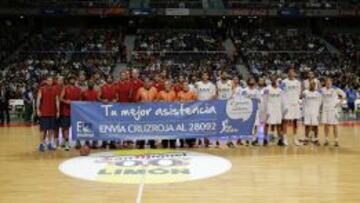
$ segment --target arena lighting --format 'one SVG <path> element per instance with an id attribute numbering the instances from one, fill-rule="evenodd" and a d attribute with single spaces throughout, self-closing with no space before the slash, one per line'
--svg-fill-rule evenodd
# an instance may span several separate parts
<path id="1" fill-rule="evenodd" d="M 24 19 L 24 16 L 22 15 L 20 15 L 20 19 Z"/>

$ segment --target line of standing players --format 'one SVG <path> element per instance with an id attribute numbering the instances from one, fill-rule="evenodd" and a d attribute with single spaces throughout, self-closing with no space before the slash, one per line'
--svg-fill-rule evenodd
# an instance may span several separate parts
<path id="1" fill-rule="evenodd" d="M 293 128 L 294 145 L 314 143 L 319 146 L 318 133 L 318 127 L 321 121 L 325 127 L 325 145 L 330 145 L 328 140 L 330 127 L 333 127 L 335 138 L 335 146 L 338 146 L 338 108 L 346 94 L 339 89 L 332 86 L 331 78 L 327 78 L 324 87 L 320 88 L 320 82 L 310 73 L 309 78 L 302 83 L 296 79 L 295 68 L 289 68 L 287 79 L 281 80 L 275 76 L 270 77 L 270 84 L 266 85 L 264 78 L 257 81 L 253 78 L 248 78 L 246 87 L 242 86 L 238 77 L 234 76 L 230 81 L 226 72 L 219 72 L 216 84 L 212 83 L 207 72 L 203 72 L 199 81 L 195 78 L 191 78 L 192 83 L 188 81 L 181 75 L 175 83 L 158 74 L 154 76 L 154 81 L 149 78 L 140 79 L 138 70 L 134 69 L 130 72 L 129 70 L 121 71 L 120 81 L 114 82 L 112 77 L 108 76 L 104 82 L 98 77 L 87 80 L 83 77 L 78 79 L 73 76 L 69 76 L 64 84 L 64 77 L 58 76 L 54 82 L 53 77 L 48 77 L 42 84 L 38 92 L 36 104 L 37 114 L 40 119 L 40 129 L 42 133 L 40 140 L 39 151 L 44 152 L 47 148 L 50 152 L 60 147 L 68 151 L 70 149 L 69 140 L 70 116 L 70 105 L 72 101 L 97 101 L 105 103 L 112 102 L 126 103 L 131 102 L 186 102 L 198 100 L 202 101 L 216 99 L 225 100 L 236 97 L 246 97 L 258 100 L 258 107 L 252 140 L 236 140 L 236 145 L 256 145 L 260 143 L 258 137 L 258 129 L 261 123 L 265 123 L 263 145 L 266 146 L 273 137 L 269 135 L 269 131 L 276 129 L 279 147 L 288 145 L 287 138 L 287 129 L 290 124 Z M 134 143 L 131 139 L 120 142 L 113 141 L 109 142 L 101 141 L 85 142 L 93 148 L 105 147 L 116 148 L 131 148 L 134 144 L 138 148 L 144 148 L 147 144 L 152 148 L 158 148 L 158 143 L 154 140 L 149 140 L 146 144 L 145 140 L 138 140 Z M 203 146 L 208 147 L 212 145 L 208 138 L 202 139 L 190 139 L 180 140 L 180 147 L 194 147 Z M 305 131 L 305 138 L 300 139 L 297 132 L 298 126 L 297 121 L 304 117 Z M 161 146 L 165 148 L 169 147 L 176 148 L 176 140 L 161 140 Z M 230 137 L 225 144 L 231 148 L 236 147 Z M 59 138 L 60 128 L 64 139 L 61 144 Z M 215 146 L 220 147 L 220 140 L 215 140 Z M 300 110 L 300 98 L 303 102 L 303 111 Z M 77 142 L 78 148 L 81 143 Z M 311 133 L 315 135 L 311 138 Z"/>

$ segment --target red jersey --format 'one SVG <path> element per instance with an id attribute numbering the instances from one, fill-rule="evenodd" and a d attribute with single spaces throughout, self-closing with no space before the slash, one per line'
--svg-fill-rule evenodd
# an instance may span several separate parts
<path id="1" fill-rule="evenodd" d="M 136 100 L 136 96 L 139 89 L 144 86 L 144 82 L 142 80 L 138 79 L 134 80 L 131 80 L 131 85 L 132 97 L 132 101 L 135 102 Z"/>
<path id="2" fill-rule="evenodd" d="M 124 81 L 119 81 L 116 85 L 117 89 L 118 97 L 119 102 L 130 102 L 130 97 L 131 87 L 132 85 L 130 81 L 128 80 Z"/>
<path id="3" fill-rule="evenodd" d="M 63 85 L 55 84 L 53 86 L 58 96 L 60 96 L 61 93 L 63 88 Z"/>
<path id="4" fill-rule="evenodd" d="M 63 91 L 64 91 L 63 99 L 65 100 L 76 101 L 80 101 L 81 99 L 81 89 L 78 87 L 73 85 L 69 85 L 65 87 Z M 60 108 L 60 115 L 65 116 L 70 116 L 71 108 L 70 104 L 67 104 L 62 102 Z"/>
<path id="5" fill-rule="evenodd" d="M 153 83 L 155 84 L 152 86 L 156 88 L 158 92 L 166 90 L 165 89 L 165 87 L 163 82 L 155 82 L 157 83 Z"/>
<path id="6" fill-rule="evenodd" d="M 101 88 L 101 99 L 105 99 L 109 101 L 110 102 L 114 100 L 115 98 L 116 100 L 116 89 L 115 85 L 111 84 L 106 84 L 108 83 L 104 84 Z"/>
<path id="7" fill-rule="evenodd" d="M 180 93 L 178 92 L 182 91 L 182 85 L 177 83 L 178 84 L 174 84 L 173 89 L 175 92 L 176 93 Z"/>
<path id="8" fill-rule="evenodd" d="M 83 92 L 82 93 L 82 100 L 85 101 L 97 101 L 98 92 L 94 89 L 88 89 Z"/>
<path id="9" fill-rule="evenodd" d="M 56 101 L 57 95 L 54 87 L 52 86 L 44 85 L 46 86 L 41 87 L 39 91 L 41 92 L 41 99 L 39 109 L 41 113 L 41 117 L 55 117 L 57 112 L 56 103 Z"/>

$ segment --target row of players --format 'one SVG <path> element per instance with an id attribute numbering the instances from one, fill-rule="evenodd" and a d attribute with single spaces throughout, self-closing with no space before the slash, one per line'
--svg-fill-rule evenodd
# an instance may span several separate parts
<path id="1" fill-rule="evenodd" d="M 36 106 L 37 114 L 40 118 L 40 127 L 42 134 L 39 150 L 44 151 L 46 147 L 50 150 L 55 150 L 56 146 L 63 145 L 65 149 L 69 151 L 70 105 L 71 101 L 99 101 L 104 103 L 111 102 L 149 102 L 160 101 L 173 102 L 177 101 L 184 102 L 199 100 L 203 101 L 215 99 L 225 100 L 236 97 L 246 97 L 258 100 L 258 107 L 253 136 L 252 145 L 258 144 L 257 131 L 261 122 L 265 123 L 264 134 L 264 145 L 268 144 L 268 133 L 270 127 L 275 128 L 279 137 L 278 145 L 282 146 L 287 145 L 287 128 L 292 124 L 295 146 L 301 144 L 297 131 L 297 121 L 304 116 L 305 134 L 304 144 L 311 142 L 319 146 L 318 133 L 318 127 L 321 120 L 325 127 L 325 145 L 330 145 L 328 140 L 330 127 L 333 127 L 335 138 L 335 146 L 339 146 L 337 129 L 338 119 L 338 108 L 341 102 L 345 97 L 345 93 L 339 89 L 332 86 L 332 79 L 327 77 L 324 87 L 320 88 L 320 83 L 313 77 L 301 83 L 296 77 L 295 68 L 289 68 L 288 77 L 281 81 L 275 76 L 270 77 L 271 84 L 267 85 L 262 79 L 257 82 L 254 78 L 248 78 L 246 87 L 241 87 L 238 76 L 229 81 L 225 72 L 221 72 L 215 85 L 209 79 L 209 74 L 205 72 L 201 74 L 201 80 L 194 83 L 190 83 L 182 77 L 174 86 L 171 81 L 157 76 L 155 82 L 148 78 L 141 80 L 137 69 L 122 72 L 120 81 L 114 83 L 112 77 L 108 76 L 104 84 L 97 87 L 98 81 L 89 80 L 86 87 L 81 87 L 74 76 L 68 77 L 66 86 L 61 76 L 54 82 L 52 77 L 48 77 L 38 91 Z M 162 140 L 163 147 L 175 147 L 176 140 Z M 197 145 L 195 138 L 181 141 L 182 146 L 185 143 L 191 147 Z M 59 129 L 61 129 L 65 142 L 59 144 Z M 140 148 L 144 148 L 146 141 L 140 140 L 135 143 Z M 150 148 L 156 148 L 155 140 L 149 140 Z M 210 141 L 205 137 L 204 142 L 205 147 L 211 146 Z M 303 116 L 300 111 L 300 99 L 303 100 Z M 227 140 L 227 146 L 234 147 L 232 140 Z M 312 130 L 315 139 L 310 140 L 309 135 Z M 114 148 L 117 143 L 111 142 L 109 147 Z M 237 144 L 243 144 L 242 140 L 238 140 Z M 93 147 L 97 147 L 97 143 L 93 142 Z M 216 146 L 221 145 L 217 139 Z M 200 139 L 198 145 L 203 145 Z"/>

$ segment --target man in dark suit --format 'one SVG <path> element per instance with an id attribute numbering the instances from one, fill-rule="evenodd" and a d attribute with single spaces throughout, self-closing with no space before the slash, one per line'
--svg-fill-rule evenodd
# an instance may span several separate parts
<path id="1" fill-rule="evenodd" d="M 10 93 L 9 89 L 5 87 L 3 83 L 0 83 L 0 124 L 4 124 L 5 120 L 8 125 L 10 122 L 9 105 Z"/>

